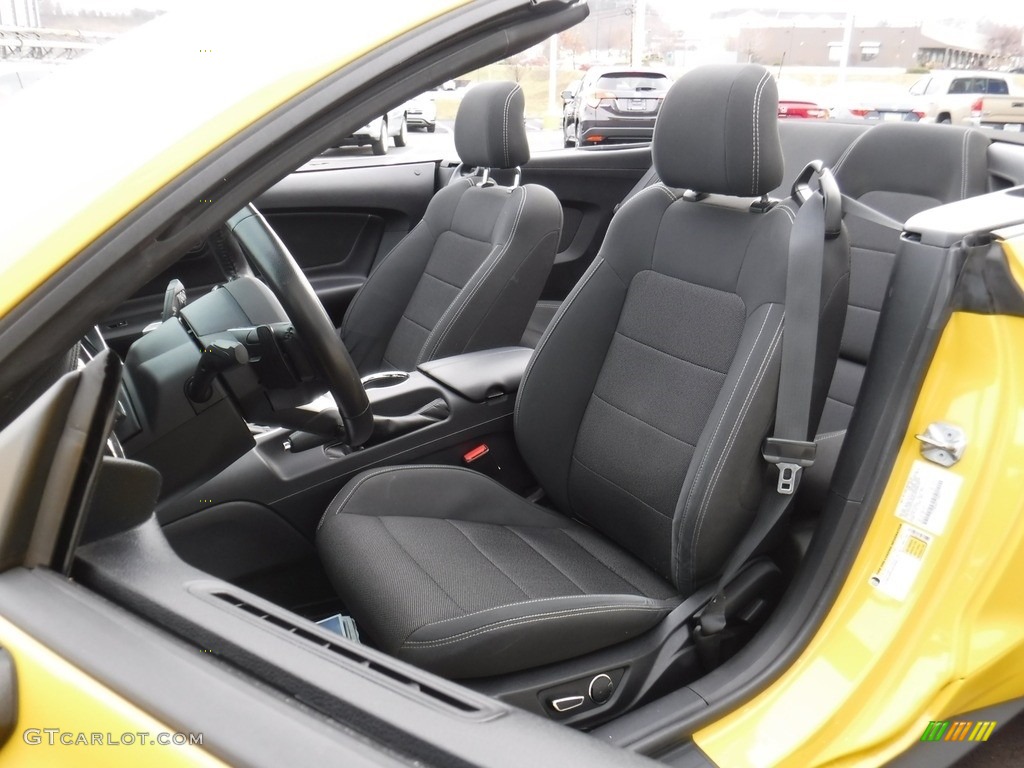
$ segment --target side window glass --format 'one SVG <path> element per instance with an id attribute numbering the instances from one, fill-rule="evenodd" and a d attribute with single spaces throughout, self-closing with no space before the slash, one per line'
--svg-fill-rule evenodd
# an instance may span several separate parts
<path id="1" fill-rule="evenodd" d="M 987 79 L 987 93 L 998 95 L 1009 95 L 1008 85 L 1006 81 L 998 79 Z"/>

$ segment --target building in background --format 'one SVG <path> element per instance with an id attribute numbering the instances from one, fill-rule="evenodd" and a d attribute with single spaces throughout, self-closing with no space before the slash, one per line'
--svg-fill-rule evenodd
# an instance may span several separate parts
<path id="1" fill-rule="evenodd" d="M 0 27 L 41 27 L 38 0 L 0 0 Z"/>
<path id="2" fill-rule="evenodd" d="M 970 69 L 986 69 L 993 63 L 985 37 L 972 29 L 954 27 L 916 24 L 905 26 L 853 26 L 847 66 L 860 67 Z M 795 23 L 743 27 L 739 30 L 736 46 L 739 61 L 759 63 L 771 66 L 839 66 L 843 53 L 843 19 L 834 24 L 818 26 L 806 26 Z"/>

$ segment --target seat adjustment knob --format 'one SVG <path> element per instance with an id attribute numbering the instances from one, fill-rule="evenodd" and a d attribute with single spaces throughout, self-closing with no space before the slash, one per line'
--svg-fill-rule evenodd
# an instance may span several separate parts
<path id="1" fill-rule="evenodd" d="M 611 697 L 614 691 L 614 682 L 610 676 L 602 673 L 594 677 L 591 681 L 588 690 L 589 698 L 596 704 L 602 704 L 608 701 Z"/>

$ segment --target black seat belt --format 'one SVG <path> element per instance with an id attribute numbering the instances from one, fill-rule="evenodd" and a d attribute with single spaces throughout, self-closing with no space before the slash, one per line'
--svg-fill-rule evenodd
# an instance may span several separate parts
<path id="1" fill-rule="evenodd" d="M 843 212 L 876 224 L 884 228 L 900 232 L 904 229 L 903 223 L 853 198 L 844 194 L 841 196 Z"/>
<path id="2" fill-rule="evenodd" d="M 764 495 L 753 522 L 723 568 L 712 599 L 701 614 L 698 631 L 699 649 L 707 664 L 717 664 L 720 634 L 726 625 L 726 587 L 771 534 L 787 511 L 798 487 L 802 470 L 814 463 L 816 444 L 812 441 L 810 418 L 820 319 L 822 312 L 822 286 L 825 242 L 840 236 L 842 221 L 842 198 L 831 171 L 815 160 L 805 168 L 793 185 L 793 197 L 802 202 L 791 232 L 788 264 L 782 356 L 774 435 L 765 440 L 763 455 L 766 461 L 779 467 L 779 475 L 775 490 Z M 821 192 L 812 191 L 808 183 L 817 175 Z"/>

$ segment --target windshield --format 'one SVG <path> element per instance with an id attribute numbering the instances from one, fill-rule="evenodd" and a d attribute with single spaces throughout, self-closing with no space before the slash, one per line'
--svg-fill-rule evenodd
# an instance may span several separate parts
<path id="1" fill-rule="evenodd" d="M 380 161 L 381 154 L 406 158 L 454 158 L 453 126 L 462 96 L 478 83 L 497 79 L 514 80 L 522 87 L 526 101 L 526 127 L 533 154 L 580 145 L 573 138 L 581 117 L 573 112 L 571 95 L 582 102 L 581 81 L 590 92 L 647 93 L 658 98 L 676 78 L 697 65 L 736 62 L 758 63 L 769 69 L 787 100 L 811 103 L 831 118 L 873 117 L 876 103 L 895 101 L 899 94 L 930 98 L 937 87 L 947 94 L 1015 94 L 1024 92 L 1024 13 L 989 1 L 949 8 L 918 1 L 900 5 L 899 13 L 877 1 L 825 7 L 800 0 L 748 3 L 733 0 L 702 6 L 666 0 L 589 0 L 591 14 L 582 23 L 507 59 L 441 81 L 369 123 L 357 137 L 345 136 L 324 151 L 333 164 L 363 165 Z M 0 101 L 15 99 L 54 72 L 67 68 L 114 40 L 184 4 L 182 0 L 138 0 L 129 4 L 98 0 L 77 3 L 31 2 L 35 15 L 16 17 L 0 6 L 0 45 L 6 54 L 0 63 Z M 378 135 L 385 120 L 390 136 L 375 153 L 367 137 Z"/>

